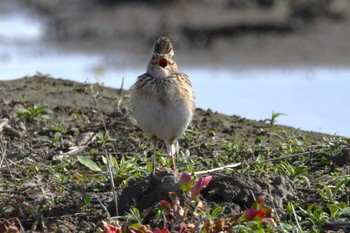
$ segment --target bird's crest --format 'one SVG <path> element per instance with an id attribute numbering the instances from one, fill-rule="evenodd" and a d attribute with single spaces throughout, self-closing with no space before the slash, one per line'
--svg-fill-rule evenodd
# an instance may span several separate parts
<path id="1" fill-rule="evenodd" d="M 173 51 L 173 45 L 169 38 L 163 36 L 161 37 L 155 41 L 154 46 L 154 52 L 160 54 L 167 54 Z"/>

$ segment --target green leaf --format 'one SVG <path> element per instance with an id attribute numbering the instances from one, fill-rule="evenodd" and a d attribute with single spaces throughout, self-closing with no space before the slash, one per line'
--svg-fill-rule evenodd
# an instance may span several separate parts
<path id="1" fill-rule="evenodd" d="M 265 157 L 263 156 L 265 155 L 259 154 L 256 159 L 257 164 L 258 163 L 262 163 L 265 162 Z"/>
<path id="2" fill-rule="evenodd" d="M 262 141 L 260 137 L 256 137 L 254 143 L 254 144 L 258 146 L 259 145 L 263 142 Z"/>
<path id="3" fill-rule="evenodd" d="M 2 209 L 3 213 L 8 214 L 13 212 L 14 210 L 15 212 L 15 208 L 9 205 L 8 206 L 4 206 Z"/>
<path id="4" fill-rule="evenodd" d="M 59 142 L 62 137 L 62 134 L 60 132 L 56 132 L 54 135 L 54 139 L 52 139 L 56 142 Z"/>
<path id="5" fill-rule="evenodd" d="M 15 111 L 20 115 L 29 113 L 29 111 L 27 109 L 23 108 L 17 108 Z"/>
<path id="6" fill-rule="evenodd" d="M 119 165 L 118 161 L 116 157 L 112 155 L 110 155 L 109 158 L 110 158 L 111 166 L 118 170 L 119 169 Z M 122 164 L 124 156 L 123 155 L 121 162 L 120 161 L 120 166 L 122 166 Z"/>
<path id="7" fill-rule="evenodd" d="M 223 214 L 223 208 L 220 206 L 217 207 L 213 210 L 212 211 L 211 216 L 214 218 L 221 214 L 222 212 Z"/>
<path id="8" fill-rule="evenodd" d="M 342 209 L 337 213 L 341 216 L 350 216 L 350 207 L 347 207 Z"/>
<path id="9" fill-rule="evenodd" d="M 105 164 L 107 164 L 107 158 L 104 156 L 102 156 L 102 162 Z"/>
<path id="10" fill-rule="evenodd" d="M 338 206 L 334 205 L 328 205 L 328 208 L 330 212 L 330 214 L 334 216 L 335 215 L 338 213 L 340 208 Z"/>
<path id="11" fill-rule="evenodd" d="M 335 190 L 334 193 L 337 193 L 339 190 L 340 189 L 347 184 L 350 180 L 350 176 L 348 177 L 346 177 L 336 184 Z"/>
<path id="12" fill-rule="evenodd" d="M 142 225 L 141 224 L 137 222 L 138 223 L 131 224 L 130 227 L 132 229 L 137 229 L 141 227 Z"/>
<path id="13" fill-rule="evenodd" d="M 300 166 L 294 169 L 294 174 L 293 175 L 294 177 L 300 175 L 302 173 L 307 171 L 308 169 L 308 167 L 306 166 Z"/>
<path id="14" fill-rule="evenodd" d="M 98 172 L 102 172 L 102 170 L 95 162 L 90 159 L 85 158 L 81 156 L 79 156 L 77 157 L 79 162 L 83 165 L 89 168 L 90 170 Z"/>
<path id="15" fill-rule="evenodd" d="M 85 195 L 84 198 L 84 204 L 86 205 L 90 204 L 92 199 L 91 195 Z"/>
<path id="16" fill-rule="evenodd" d="M 137 216 L 137 219 L 141 219 L 140 213 L 138 209 L 134 207 L 134 209 L 133 207 L 131 211 L 136 218 Z"/>
<path id="17" fill-rule="evenodd" d="M 280 116 L 286 115 L 288 114 L 275 112 L 273 110 L 272 115 L 272 119 L 274 119 Z"/>
<path id="18" fill-rule="evenodd" d="M 41 115 L 41 119 L 45 121 L 49 120 L 50 118 L 50 116 L 48 115 Z"/>

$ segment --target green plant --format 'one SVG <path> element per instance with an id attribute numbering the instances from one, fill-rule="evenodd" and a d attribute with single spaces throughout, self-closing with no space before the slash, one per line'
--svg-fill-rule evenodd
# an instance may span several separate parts
<path id="1" fill-rule="evenodd" d="M 122 156 L 118 163 L 118 161 L 115 156 L 109 155 L 109 159 L 110 161 L 114 179 L 116 184 L 120 184 L 128 178 L 135 174 L 137 171 L 137 165 L 135 161 L 131 160 L 126 160 L 125 156 Z M 107 159 L 104 155 L 101 160 L 107 165 Z"/>
<path id="2" fill-rule="evenodd" d="M 330 176 L 330 179 L 327 179 L 326 183 L 320 182 L 319 185 L 321 187 L 317 188 L 317 190 L 320 195 L 322 199 L 330 203 L 334 204 L 339 196 L 348 192 L 349 190 L 348 186 L 347 185 L 350 181 L 350 175 L 340 177 L 333 173 L 333 176 Z"/>
<path id="3" fill-rule="evenodd" d="M 197 136 L 198 138 L 199 133 L 197 128 L 193 127 L 188 127 L 190 128 L 187 128 L 183 135 L 183 138 L 187 141 L 191 141 L 195 139 Z"/>
<path id="4" fill-rule="evenodd" d="M 302 219 L 302 217 L 296 213 L 295 209 L 298 208 L 299 208 L 299 204 L 294 201 L 289 201 L 286 206 L 286 210 L 290 219 L 294 220 L 294 222 L 295 222 L 297 226 L 299 231 L 301 231 L 301 227 L 299 223 Z"/>
<path id="5" fill-rule="evenodd" d="M 50 78 L 53 76 L 49 73 L 43 73 L 39 71 L 37 71 L 35 75 L 36 76 L 38 76 L 44 78 Z"/>
<path id="6" fill-rule="evenodd" d="M 84 195 L 83 198 L 82 208 L 81 206 L 82 209 L 87 209 L 88 205 L 90 205 L 92 199 L 91 195 Z"/>
<path id="7" fill-rule="evenodd" d="M 305 210 L 301 208 L 299 209 L 306 215 L 305 219 L 301 221 L 301 225 L 303 225 L 307 227 L 311 227 L 314 230 L 320 230 L 321 227 L 328 218 L 329 220 L 330 215 L 321 208 L 323 207 L 312 204 L 308 206 L 306 210 Z"/>
<path id="8" fill-rule="evenodd" d="M 52 147 L 56 148 L 60 148 L 61 146 L 62 134 L 60 132 L 56 132 L 56 134 L 55 132 L 52 138 L 51 138 L 47 136 L 45 136 L 41 137 L 41 139 L 43 143 L 43 145 Z"/>
<path id="9" fill-rule="evenodd" d="M 17 112 L 18 117 L 22 117 L 30 121 L 45 121 L 49 120 L 53 112 L 51 109 L 44 107 L 39 104 L 37 104 L 32 107 L 24 108 L 25 107 L 20 107 L 16 109 L 16 114 Z"/>
<path id="10" fill-rule="evenodd" d="M 288 132 L 284 129 L 283 129 L 278 133 L 271 133 L 270 135 L 274 136 L 275 137 L 279 140 L 279 148 L 280 150 L 290 154 L 304 152 L 305 147 L 304 138 L 301 133 L 299 129 L 295 129 L 290 132 Z"/>
<path id="11" fill-rule="evenodd" d="M 343 218 L 350 216 L 350 207 L 345 203 L 341 202 L 337 204 L 330 204 L 327 206 L 329 213 L 329 220 L 332 221 L 347 221 Z"/>
<path id="12" fill-rule="evenodd" d="M 222 149 L 226 152 L 228 152 L 234 154 L 239 153 L 246 148 L 245 147 L 245 146 L 237 144 L 233 142 L 224 142 L 222 145 Z"/>
<path id="13" fill-rule="evenodd" d="M 210 210 L 202 211 L 202 214 L 204 218 L 209 220 L 211 223 L 215 221 L 214 220 L 218 219 L 219 215 L 220 215 L 224 212 L 224 208 L 220 206 L 217 207 L 212 210 Z"/>
<path id="14" fill-rule="evenodd" d="M 274 126 L 277 122 L 276 119 L 281 116 L 286 115 L 288 114 L 283 113 L 279 113 L 272 111 L 271 117 L 270 119 L 266 119 L 263 121 L 268 122 L 269 122 L 270 126 Z"/>
<path id="15" fill-rule="evenodd" d="M 107 134 L 105 133 L 101 133 L 101 132 L 96 134 L 96 142 L 104 147 L 107 146 L 112 146 L 112 143 L 116 141 Z"/>
<path id="16" fill-rule="evenodd" d="M 134 224 L 130 225 L 130 228 L 138 228 L 142 223 L 142 219 L 139 210 L 136 208 L 132 208 L 129 213 L 122 217 L 129 223 L 133 223 Z"/>
<path id="17" fill-rule="evenodd" d="M 293 165 L 283 161 L 276 166 L 276 171 L 280 174 L 292 180 L 301 180 L 305 182 L 307 186 L 310 186 L 310 182 L 308 178 L 302 174 L 306 173 L 308 171 L 308 167 L 304 165 L 302 165 L 295 167 Z"/>
<path id="18" fill-rule="evenodd" d="M 58 132 L 62 134 L 65 134 L 69 132 L 70 133 L 76 134 L 79 130 L 77 128 L 71 127 L 65 122 L 57 122 L 55 123 L 51 126 L 51 130 L 55 132 Z"/>
<path id="19" fill-rule="evenodd" d="M 116 184 L 121 184 L 129 178 L 139 172 L 141 170 L 137 170 L 137 166 L 136 161 L 130 160 L 127 161 L 125 157 L 123 155 L 122 157 L 119 161 L 114 157 L 116 156 L 108 155 L 109 156 L 110 166 L 114 180 Z M 95 172 L 98 172 L 107 176 L 108 178 L 108 171 L 109 171 L 107 166 L 108 164 L 107 158 L 104 156 L 102 156 L 102 164 L 97 163 L 92 160 L 92 159 L 81 156 L 78 156 L 77 158 L 80 164 L 84 165 L 86 167 Z"/>
<path id="20" fill-rule="evenodd" d="M 256 159 L 255 162 L 255 166 L 257 171 L 261 173 L 267 172 L 266 171 L 265 167 L 266 165 L 265 160 L 265 156 L 261 154 L 259 154 Z"/>
<path id="21" fill-rule="evenodd" d="M 320 230 L 324 224 L 325 220 L 334 221 L 344 221 L 343 217 L 347 217 L 350 216 L 350 207 L 346 206 L 348 205 L 344 203 L 340 203 L 336 205 L 334 204 L 327 205 L 327 208 L 325 209 L 318 205 L 312 204 L 307 207 L 306 210 L 302 208 L 298 207 L 306 217 L 301 221 L 301 225 L 303 225 L 314 230 Z"/>

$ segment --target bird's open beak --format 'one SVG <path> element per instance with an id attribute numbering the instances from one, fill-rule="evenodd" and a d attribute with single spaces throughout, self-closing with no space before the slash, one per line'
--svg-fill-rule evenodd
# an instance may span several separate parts
<path id="1" fill-rule="evenodd" d="M 158 60 L 158 65 L 162 67 L 163 68 L 165 68 L 168 64 L 168 62 L 166 58 L 163 57 Z"/>

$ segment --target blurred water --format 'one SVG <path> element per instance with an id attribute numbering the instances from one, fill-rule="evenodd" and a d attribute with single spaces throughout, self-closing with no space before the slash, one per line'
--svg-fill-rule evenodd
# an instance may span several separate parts
<path id="1" fill-rule="evenodd" d="M 0 40 L 4 42 L 9 41 L 13 42 L 17 42 L 32 41 L 40 39 L 42 37 L 43 29 L 43 25 L 39 22 L 23 12 L 13 13 L 11 12 L 10 14 L 6 14 L 0 15 Z"/>
<path id="2" fill-rule="evenodd" d="M 279 124 L 291 126 L 305 130 L 321 132 L 346 136 L 350 136 L 350 68 L 323 68 L 319 67 L 309 68 L 285 68 L 254 68 L 239 70 L 229 68 L 216 70 L 201 68 L 189 68 L 182 70 L 191 77 L 196 97 L 196 106 L 206 109 L 210 108 L 221 113 L 232 115 L 238 115 L 250 119 L 263 120 L 271 117 L 272 111 L 287 114 L 286 116 L 280 116 L 277 120 Z M 125 86 L 130 86 L 135 81 L 135 77 L 145 70 L 114 70 L 106 74 L 105 78 L 101 79 L 107 86 L 120 87 L 121 77 L 125 79 Z"/>
<path id="3" fill-rule="evenodd" d="M 224 114 L 237 115 L 250 119 L 262 120 L 271 117 L 272 111 L 288 114 L 277 118 L 278 123 L 302 129 L 346 136 L 350 137 L 350 67 L 339 68 L 321 67 L 270 68 L 254 67 L 242 69 L 237 69 L 226 67 L 216 68 L 186 67 L 181 70 L 188 74 L 191 78 L 195 92 L 197 106 L 205 109 L 209 108 Z M 73 54 L 62 53 L 49 46 L 43 46 L 42 38 L 42 25 L 24 15 L 17 15 L 0 17 L 0 80 L 6 80 L 20 78 L 26 75 L 31 75 L 39 71 L 45 74 L 50 74 L 54 77 L 69 79 L 81 82 L 99 82 L 112 87 L 120 87 L 122 78 L 124 77 L 124 87 L 130 87 L 137 77 L 145 71 L 146 64 L 138 70 L 125 68 L 114 68 L 101 66 L 106 59 L 103 55 Z"/>

